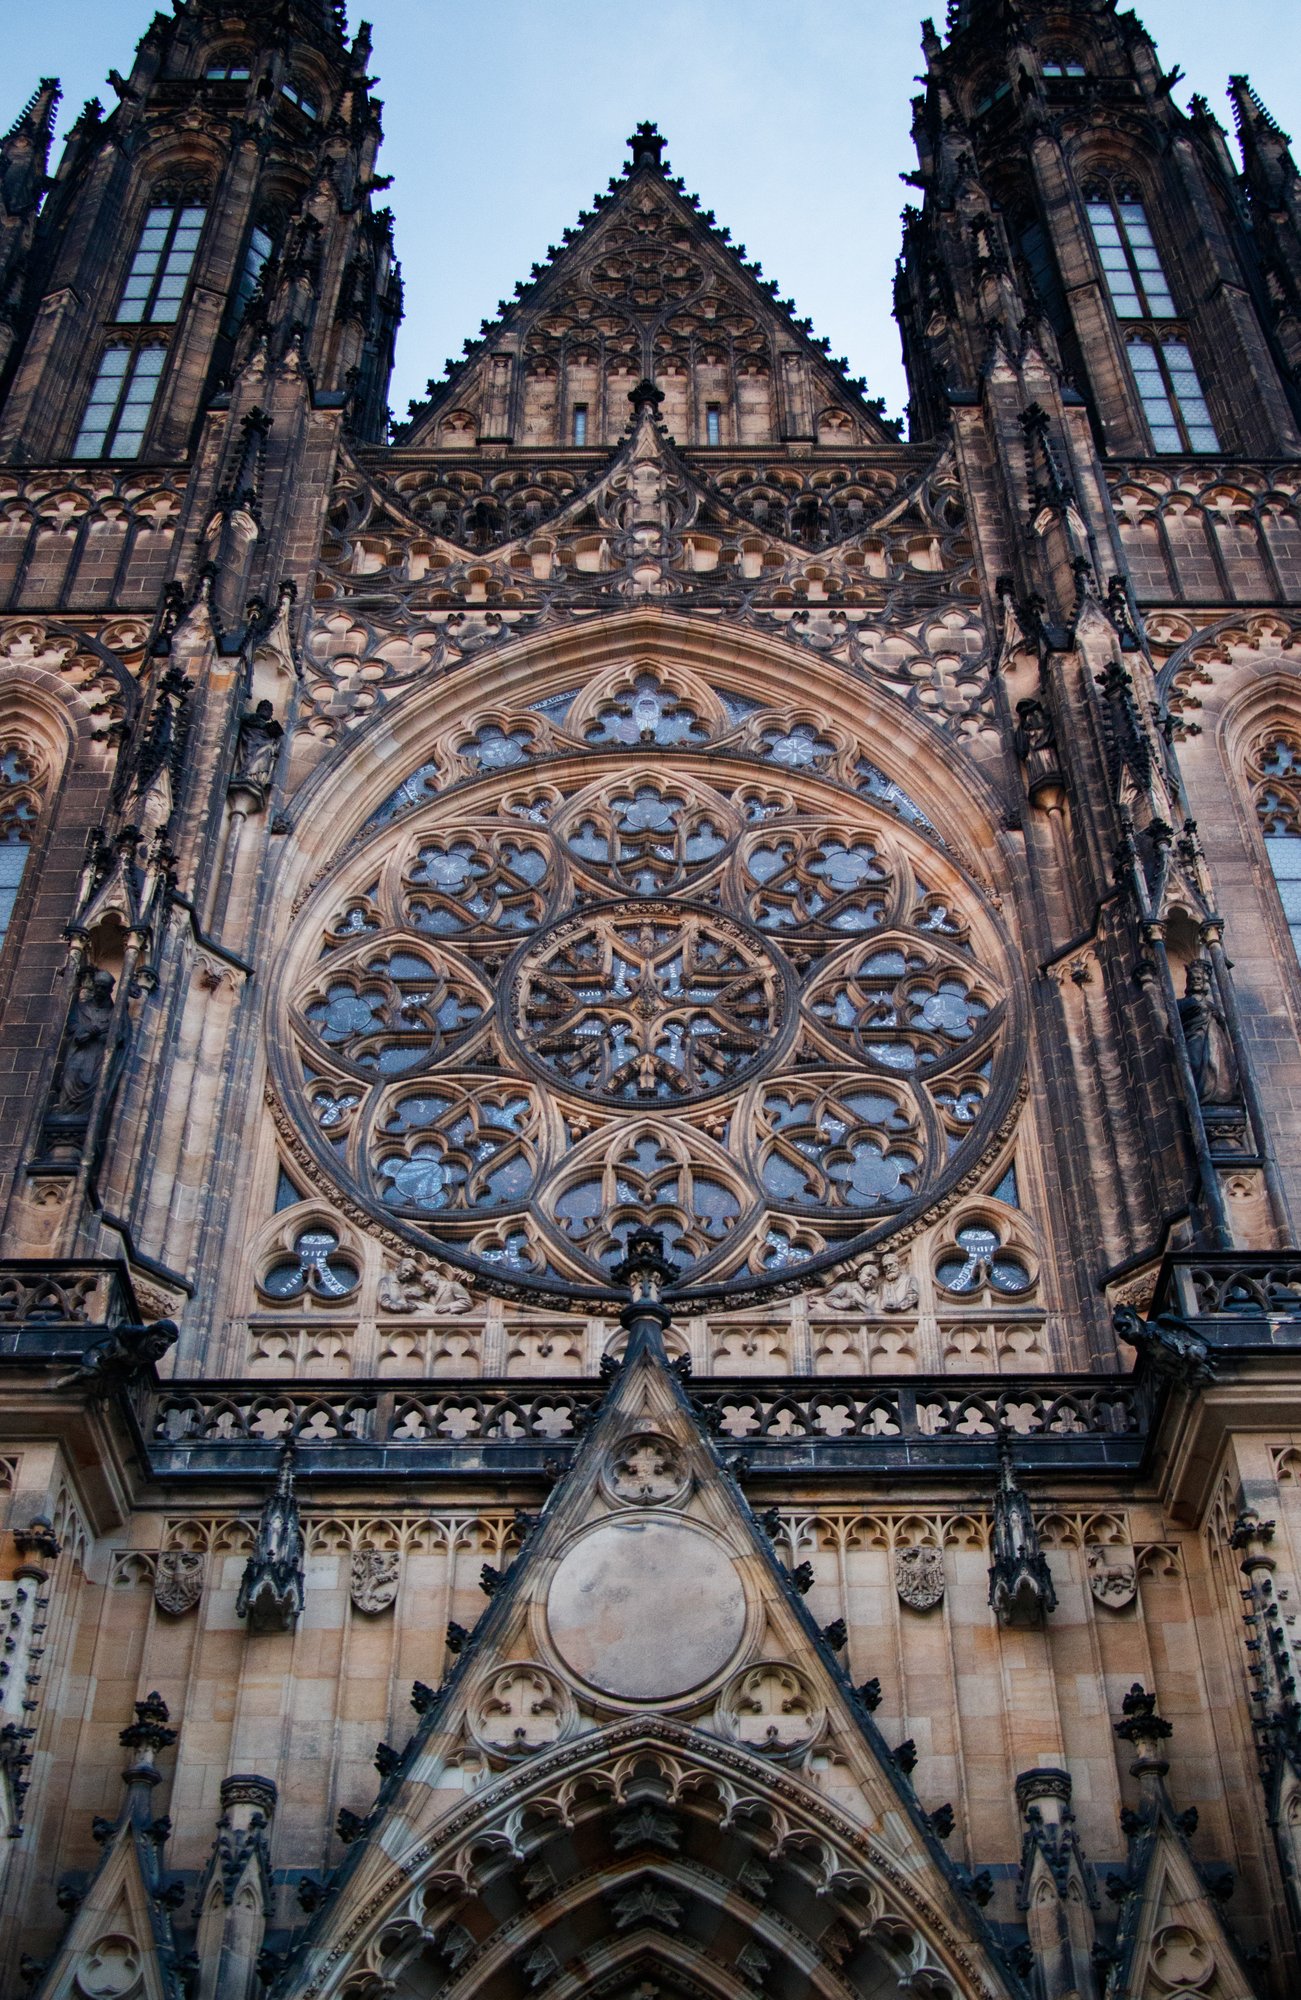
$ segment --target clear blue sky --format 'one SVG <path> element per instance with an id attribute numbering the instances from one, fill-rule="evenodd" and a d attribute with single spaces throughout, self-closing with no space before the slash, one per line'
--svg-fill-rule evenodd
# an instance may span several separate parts
<path id="1" fill-rule="evenodd" d="M 350 18 L 372 14 L 387 136 L 381 166 L 396 178 L 390 193 L 408 296 L 391 401 L 397 414 L 512 288 L 624 161 L 626 134 L 648 116 L 667 134 L 672 165 L 797 304 L 895 412 L 903 406 L 903 379 L 889 299 L 904 190 L 897 177 L 913 164 L 908 132 L 922 13 L 944 14 L 943 0 L 660 0 L 650 9 L 615 0 L 368 0 L 350 0 Z M 1246 70 L 1281 123 L 1301 141 L 1301 13 L 1295 0 L 1139 0 L 1164 61 L 1187 71 L 1178 98 L 1200 90 L 1229 125 L 1224 88 L 1230 71 Z M 110 65 L 124 70 L 153 10 L 150 0 L 7 0 L 0 127 L 7 124 L 41 73 L 60 74 L 65 92 L 63 130 L 88 95 L 114 100 L 103 79 Z"/>

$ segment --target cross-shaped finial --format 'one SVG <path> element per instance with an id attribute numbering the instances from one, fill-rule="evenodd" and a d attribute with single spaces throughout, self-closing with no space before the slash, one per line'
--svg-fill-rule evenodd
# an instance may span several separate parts
<path id="1" fill-rule="evenodd" d="M 632 155 L 631 170 L 647 167 L 659 173 L 665 172 L 665 164 L 662 157 L 666 141 L 653 121 L 642 121 L 627 142 Z"/>

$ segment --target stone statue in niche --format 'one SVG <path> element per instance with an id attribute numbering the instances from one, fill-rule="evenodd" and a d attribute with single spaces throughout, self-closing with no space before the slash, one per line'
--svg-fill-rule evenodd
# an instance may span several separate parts
<path id="1" fill-rule="evenodd" d="M 1014 741 L 1016 752 L 1025 769 L 1030 799 L 1036 801 L 1061 791 L 1064 783 L 1052 721 L 1043 703 L 1034 698 L 1018 701 Z"/>
<path id="2" fill-rule="evenodd" d="M 282 725 L 275 719 L 271 701 L 263 699 L 240 718 L 232 778 L 232 782 L 264 790 L 271 784 L 283 734 Z"/>
<path id="3" fill-rule="evenodd" d="M 919 1294 L 916 1281 L 899 1253 L 887 1250 L 879 1256 L 868 1256 L 857 1266 L 852 1278 L 841 1280 L 824 1294 L 821 1303 L 824 1310 L 864 1313 L 871 1316 L 910 1312 L 917 1307 Z"/>
<path id="4" fill-rule="evenodd" d="M 403 1257 L 392 1270 L 386 1270 L 380 1280 L 377 1295 L 379 1310 L 390 1313 L 409 1314 L 419 1313 L 431 1317 L 456 1316 L 471 1311 L 473 1302 L 467 1288 L 444 1267 L 434 1264 L 423 1267 L 415 1257 Z"/>
<path id="5" fill-rule="evenodd" d="M 350 1598 L 355 1609 L 367 1615 L 376 1615 L 393 1605 L 399 1587 L 401 1560 L 399 1552 L 362 1547 L 352 1554 L 350 1574 Z"/>
<path id="6" fill-rule="evenodd" d="M 65 1050 L 60 1069 L 52 1115 L 55 1120 L 73 1122 L 84 1120 L 90 1112 L 113 1020 L 115 983 L 110 974 L 98 968 L 84 972 L 69 1018 Z"/>
<path id="7" fill-rule="evenodd" d="M 1135 1600 L 1137 1592 L 1137 1569 L 1132 1548 L 1094 1544 L 1086 1547 L 1086 1567 L 1090 1589 L 1096 1601 L 1114 1610 L 1123 1609 Z"/>
<path id="8" fill-rule="evenodd" d="M 902 1603 L 918 1611 L 931 1610 L 941 1602 L 945 1588 L 945 1575 L 943 1553 L 939 1548 L 922 1546 L 895 1549 L 893 1557 L 894 1586 Z"/>
<path id="9" fill-rule="evenodd" d="M 196 1605 L 202 1592 L 205 1564 L 202 1554 L 180 1550 L 161 1551 L 157 1559 L 154 1584 L 154 1598 L 159 1609 L 172 1616 L 182 1616 Z"/>
<path id="10" fill-rule="evenodd" d="M 1210 1107 L 1231 1106 L 1238 1101 L 1237 1072 L 1224 1018 L 1214 995 L 1211 966 L 1207 960 L 1195 959 L 1187 966 L 1184 997 L 1179 1004 L 1179 1013 L 1189 1060 L 1200 1104 Z"/>

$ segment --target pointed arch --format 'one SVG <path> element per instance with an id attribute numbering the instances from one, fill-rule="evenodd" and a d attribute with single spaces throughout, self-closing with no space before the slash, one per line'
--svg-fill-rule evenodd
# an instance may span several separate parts
<path id="1" fill-rule="evenodd" d="M 555 1995 L 603 1990 L 606 1979 L 644 1961 L 671 1990 L 714 2000 L 740 2000 L 780 1965 L 813 1995 L 871 2000 L 902 1990 L 941 2000 L 994 2000 L 1010 1989 L 967 1918 L 945 1909 L 922 1887 L 916 1858 L 893 1849 L 887 1830 L 859 1827 L 794 1771 L 664 1717 L 638 1716 L 570 1740 L 484 1787 L 432 1837 L 361 1851 L 304 1962 L 315 1968 L 301 1986 L 301 2000 L 363 2000 L 376 1989 L 412 2000 L 435 1992 L 505 2000 L 547 1986 Z"/>

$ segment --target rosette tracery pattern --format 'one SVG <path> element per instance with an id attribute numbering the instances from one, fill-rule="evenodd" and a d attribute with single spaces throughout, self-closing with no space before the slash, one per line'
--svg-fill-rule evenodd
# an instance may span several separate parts
<path id="1" fill-rule="evenodd" d="M 767 1055 L 783 1021 L 783 998 L 778 970 L 739 929 L 701 914 L 658 905 L 643 909 L 623 905 L 605 920 L 581 919 L 549 934 L 519 970 L 514 1024 L 524 1052 L 560 1083 L 615 1103 L 692 1099 L 750 1074 Z"/>
<path id="2" fill-rule="evenodd" d="M 372 816 L 302 909 L 281 982 L 288 1038 L 272 1048 L 302 1147 L 359 1208 L 502 1286 L 606 1293 L 629 1232 L 648 1221 L 660 1231 L 683 1292 L 749 1290 L 864 1249 L 992 1164 L 1016 1096 L 1008 959 L 994 917 L 927 817 L 839 723 L 812 726 L 674 670 L 632 665 L 537 700 L 525 716 L 506 707 L 463 713 Z"/>

